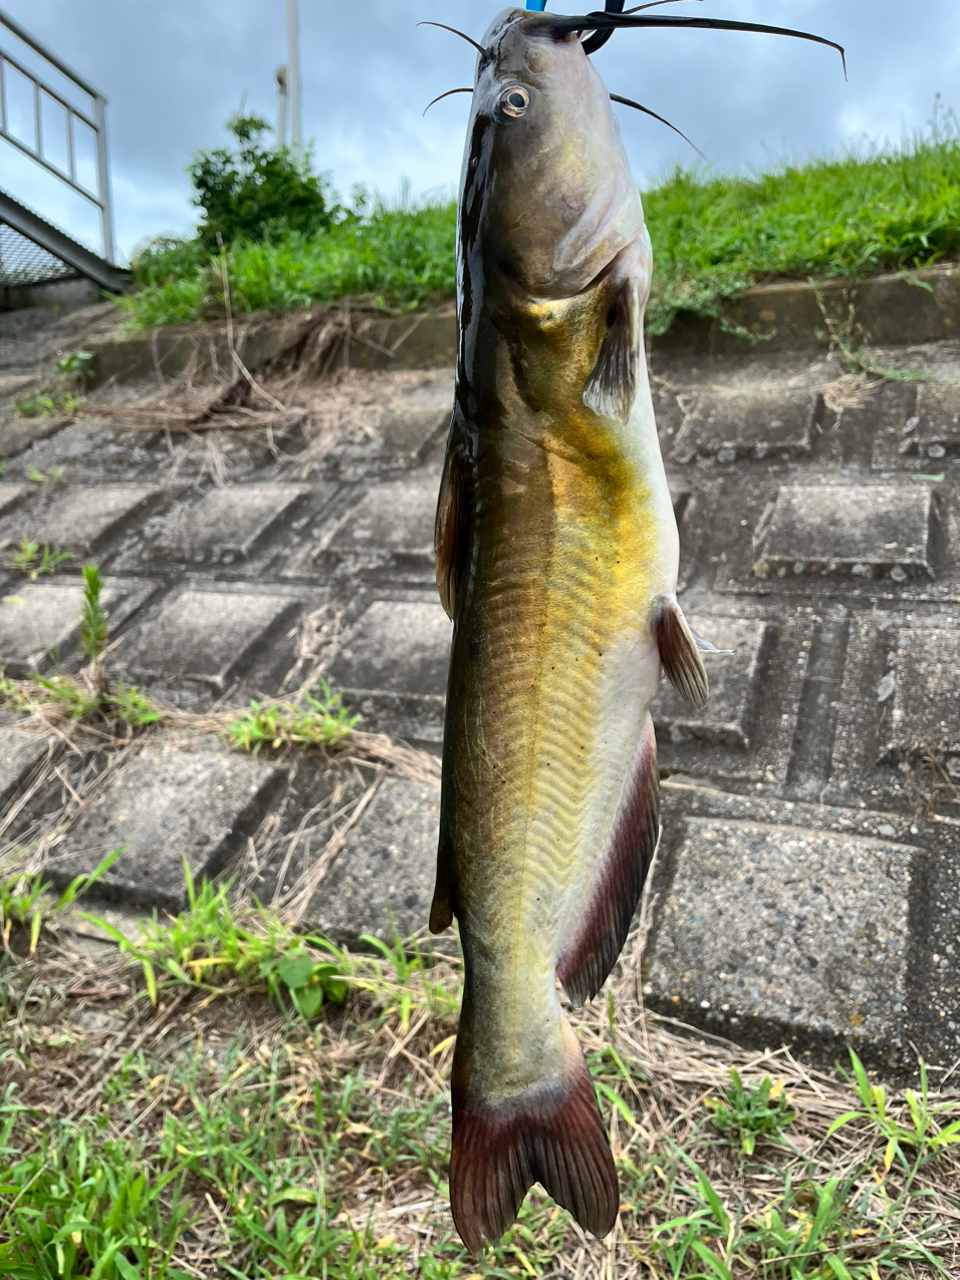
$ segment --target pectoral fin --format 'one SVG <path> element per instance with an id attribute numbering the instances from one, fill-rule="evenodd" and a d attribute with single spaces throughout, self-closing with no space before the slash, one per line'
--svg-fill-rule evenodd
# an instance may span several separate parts
<path id="1" fill-rule="evenodd" d="M 455 416 L 448 439 L 435 522 L 435 554 L 438 591 L 445 611 L 450 618 L 455 619 L 468 556 L 471 533 L 471 520 L 467 463 L 462 432 Z"/>
<path id="2" fill-rule="evenodd" d="M 608 331 L 604 339 L 596 366 L 588 378 L 583 394 L 584 404 L 600 416 L 625 421 L 629 416 L 636 396 L 639 379 L 639 365 L 643 357 L 642 310 L 636 284 L 632 279 L 626 279 L 613 305 Z"/>
<path id="3" fill-rule="evenodd" d="M 684 700 L 695 710 L 701 710 L 709 698 L 709 684 L 697 642 L 681 610 L 675 601 L 665 601 L 660 605 L 655 621 L 654 628 L 664 674 Z"/>

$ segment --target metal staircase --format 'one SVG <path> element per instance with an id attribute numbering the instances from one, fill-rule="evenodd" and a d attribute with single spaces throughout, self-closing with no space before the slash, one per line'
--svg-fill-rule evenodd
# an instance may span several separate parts
<path id="1" fill-rule="evenodd" d="M 15 289 L 83 276 L 106 291 L 121 292 L 130 274 L 115 264 L 113 225 L 107 147 L 105 97 L 0 9 L 0 290 Z M 20 160 L 21 179 L 23 172 L 51 174 L 65 190 L 94 208 L 99 216 L 101 245 L 98 253 L 80 243 L 67 229 L 61 229 L 24 202 L 9 188 L 17 181 L 15 160 L 25 156 L 30 163 L 26 171 Z M 92 164 L 84 165 L 80 153 L 82 141 L 91 143 Z"/>

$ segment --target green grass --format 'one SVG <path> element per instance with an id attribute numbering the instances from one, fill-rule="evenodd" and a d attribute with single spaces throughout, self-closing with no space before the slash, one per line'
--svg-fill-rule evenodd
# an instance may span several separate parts
<path id="1" fill-rule="evenodd" d="M 342 705 L 342 695 L 333 693 L 327 683 L 321 679 L 318 698 L 303 690 L 302 697 L 306 705 L 297 705 L 287 702 L 252 702 L 248 710 L 231 719 L 222 734 L 233 747 L 257 754 L 264 748 L 279 749 L 289 745 L 330 747 L 338 745 L 349 737 L 359 717 L 351 715 Z"/>
<path id="2" fill-rule="evenodd" d="M 682 168 L 644 194 L 644 204 L 657 264 L 647 324 L 655 334 L 666 331 L 679 311 L 723 318 L 724 307 L 754 283 L 774 277 L 829 279 L 916 268 L 960 252 L 960 135 L 953 115 L 935 117 L 928 133 L 897 149 L 814 161 L 752 177 L 733 177 Z M 289 236 L 264 244 L 235 243 L 225 255 L 234 311 L 286 311 L 361 296 L 398 308 L 452 297 L 454 290 L 455 207 L 450 203 L 403 201 L 393 208 L 380 201 L 366 214 L 311 237 Z M 141 329 L 223 315 L 222 275 L 193 242 L 165 247 L 142 256 L 134 270 L 140 289 L 125 301 L 132 323 Z"/>
<path id="3" fill-rule="evenodd" d="M 334 303 L 345 297 L 362 297 L 392 306 L 407 307 L 452 296 L 455 285 L 455 216 L 453 202 L 426 201 L 416 206 L 405 200 L 393 208 L 379 202 L 364 218 L 352 219 L 312 236 L 293 233 L 262 243 L 236 243 L 225 255 L 233 312 L 287 311 Z M 224 307 L 222 276 L 218 260 L 212 262 L 196 243 L 175 245 L 141 257 L 134 269 L 139 291 L 123 301 L 135 326 L 143 329 L 223 315 Z"/>

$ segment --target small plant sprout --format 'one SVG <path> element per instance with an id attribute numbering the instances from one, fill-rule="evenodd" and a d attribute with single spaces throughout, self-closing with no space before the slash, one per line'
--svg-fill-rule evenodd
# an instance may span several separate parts
<path id="1" fill-rule="evenodd" d="M 98 667 L 108 642 L 108 615 L 101 605 L 102 579 L 98 566 L 91 564 L 83 567 L 84 593 L 81 614 L 81 625 L 80 650 L 88 658 L 94 667 Z"/>
<path id="2" fill-rule="evenodd" d="M 861 1107 L 842 1114 L 830 1125 L 828 1137 L 853 1121 L 868 1120 L 887 1142 L 884 1163 L 887 1172 L 898 1156 L 902 1164 L 907 1164 L 901 1150 L 905 1147 L 913 1149 L 921 1155 L 939 1155 L 949 1147 L 960 1145 L 960 1118 L 940 1129 L 937 1118 L 946 1113 L 957 1115 L 957 1104 L 930 1105 L 926 1067 L 922 1060 L 919 1065 L 920 1090 L 905 1089 L 906 1116 L 902 1107 L 892 1112 L 884 1085 L 871 1083 L 862 1062 L 851 1048 L 850 1053 L 853 1075 L 843 1074 L 861 1102 Z"/>
<path id="3" fill-rule="evenodd" d="M 121 679 L 105 699 L 105 704 L 109 714 L 125 721 L 134 729 L 140 729 L 164 720 L 164 712 L 152 704 L 143 692 L 135 686 L 127 687 Z"/>
<path id="4" fill-rule="evenodd" d="M 744 1155 L 753 1156 L 758 1137 L 778 1138 L 781 1132 L 796 1119 L 796 1113 L 790 1109 L 784 1090 L 783 1081 L 765 1077 L 760 1083 L 748 1082 L 745 1086 L 737 1070 L 731 1070 L 732 1082 L 720 1099 L 707 1099 L 704 1104 L 710 1109 L 712 1122 L 716 1129 L 738 1143 Z"/>
<path id="5" fill-rule="evenodd" d="M 138 941 L 132 941 L 106 921 L 90 915 L 88 919 L 112 938 L 142 971 L 147 997 L 155 1006 L 163 989 L 183 985 L 207 992 L 212 999 L 240 989 L 266 991 L 280 1008 L 310 1020 L 317 1015 L 325 1001 L 343 1004 L 349 987 L 344 972 L 347 956 L 326 939 L 296 935 L 291 927 L 261 909 L 258 915 L 246 907 L 238 913 L 232 904 L 230 883 L 196 882 L 188 864 L 184 861 L 187 909 L 167 923 L 146 924 Z"/>
<path id="6" fill-rule="evenodd" d="M 38 543 L 24 536 L 18 549 L 14 551 L 9 567 L 22 573 L 32 581 L 36 581 L 40 575 L 52 574 L 59 565 L 74 558 L 70 552 L 56 552 L 46 545 L 41 549 Z M 41 558 L 37 563 L 38 554 Z"/>

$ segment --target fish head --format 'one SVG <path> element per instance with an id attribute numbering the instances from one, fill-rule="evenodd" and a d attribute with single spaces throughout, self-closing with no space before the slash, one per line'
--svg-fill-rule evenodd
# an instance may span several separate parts
<path id="1" fill-rule="evenodd" d="M 496 271 L 513 286 L 536 296 L 562 298 L 579 293 L 601 274 L 616 256 L 644 232 L 642 205 L 629 166 L 607 88 L 585 52 L 578 33 L 568 33 L 569 23 L 553 15 L 513 9 L 502 12 L 487 31 L 478 62 L 462 180 L 460 209 L 462 253 L 479 252 L 486 272 Z"/>

